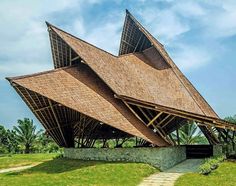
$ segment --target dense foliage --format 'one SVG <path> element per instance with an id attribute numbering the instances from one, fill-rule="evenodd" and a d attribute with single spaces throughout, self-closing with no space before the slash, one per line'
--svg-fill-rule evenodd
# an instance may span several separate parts
<path id="1" fill-rule="evenodd" d="M 200 174 L 204 175 L 208 175 L 212 171 L 218 168 L 219 164 L 223 162 L 225 160 L 225 156 L 220 156 L 218 157 L 214 157 L 207 159 L 206 159 L 205 163 L 200 166 Z"/>
<path id="2" fill-rule="evenodd" d="M 11 153 L 29 153 L 50 152 L 58 152 L 60 149 L 58 145 L 53 141 L 51 137 L 47 136 L 45 132 L 42 130 L 38 130 L 36 129 L 36 125 L 33 124 L 33 120 L 27 119 L 29 118 L 24 118 L 23 120 L 19 120 L 18 119 L 16 127 L 15 125 L 12 130 L 6 129 L 5 130 L 4 126 L 0 125 L 0 154 Z"/>
<path id="3" fill-rule="evenodd" d="M 232 123 L 236 124 L 236 115 L 232 116 L 230 116 L 223 119 L 225 120 Z"/>
<path id="4" fill-rule="evenodd" d="M 179 134 L 179 141 L 181 145 L 185 145 L 200 144 L 207 144 L 208 142 L 207 140 L 197 125 L 193 122 L 188 122 L 188 123 L 179 128 L 178 132 Z M 172 133 L 173 138 L 177 141 L 178 141 L 177 133 L 175 132 L 176 133 Z"/>

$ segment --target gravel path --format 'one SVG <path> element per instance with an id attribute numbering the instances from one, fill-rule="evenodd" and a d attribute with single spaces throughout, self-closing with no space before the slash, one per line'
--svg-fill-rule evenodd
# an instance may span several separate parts
<path id="1" fill-rule="evenodd" d="M 202 164 L 204 160 L 202 159 L 188 159 L 167 170 L 166 171 L 154 174 L 144 179 L 139 186 L 174 186 L 175 181 L 182 175 L 185 173 L 190 172 L 196 172 L 198 171 L 198 167 Z"/>
<path id="2" fill-rule="evenodd" d="M 36 165 L 26 165 L 28 166 L 23 166 L 11 168 L 4 169 L 0 169 L 0 174 L 3 173 L 11 172 L 15 171 L 19 171 L 27 169 L 32 167 Z"/>

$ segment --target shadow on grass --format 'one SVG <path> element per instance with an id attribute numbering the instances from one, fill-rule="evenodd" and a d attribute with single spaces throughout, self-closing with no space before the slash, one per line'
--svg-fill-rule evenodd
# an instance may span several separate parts
<path id="1" fill-rule="evenodd" d="M 123 164 L 127 162 L 113 162 L 95 161 L 76 160 L 64 158 L 57 158 L 59 159 L 55 159 L 48 161 L 42 163 L 26 170 L 21 171 L 19 172 L 15 172 L 7 173 L 7 175 L 12 176 L 20 175 L 24 174 L 41 173 L 54 174 L 66 172 L 84 168 L 87 167 L 94 166 L 98 166 L 104 164 L 108 164 L 121 163 Z"/>

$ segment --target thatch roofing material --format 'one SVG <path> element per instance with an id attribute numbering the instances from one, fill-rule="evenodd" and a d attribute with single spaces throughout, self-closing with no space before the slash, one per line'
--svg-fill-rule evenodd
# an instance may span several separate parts
<path id="1" fill-rule="evenodd" d="M 166 64 L 163 69 L 159 70 L 149 65 L 147 63 L 164 63 L 158 52 L 154 49 L 147 49 L 142 53 L 138 53 L 123 55 L 119 57 L 116 57 L 93 46 L 54 27 L 50 27 L 81 57 L 83 61 L 91 67 L 107 84 L 116 94 L 132 97 L 136 99 L 155 103 L 161 105 L 194 113 L 205 115 L 196 102 L 195 102 L 190 93 L 176 75 L 173 70 Z M 148 50 L 152 50 L 156 55 L 152 56 L 148 55 Z M 150 56 L 153 57 L 154 62 L 150 61 Z"/>
<path id="2" fill-rule="evenodd" d="M 130 14 L 128 10 L 126 12 L 126 21 L 124 24 L 125 26 L 127 22 L 127 24 L 132 25 L 128 22 L 133 22 L 132 27 L 138 27 L 140 31 L 141 32 L 146 36 L 147 40 L 149 40 L 152 44 L 157 50 L 162 58 L 166 61 L 167 65 L 168 63 L 173 70 L 173 71 L 179 79 L 179 80 L 183 85 L 189 93 L 192 98 L 196 103 L 202 111 L 204 114 L 204 115 L 213 117 L 218 118 L 220 118 L 218 116 L 211 107 L 201 95 L 194 87 L 191 83 L 178 68 L 168 54 L 161 43 L 156 40 L 137 20 Z M 128 41 L 121 40 L 121 46 L 122 48 L 122 44 L 128 43 Z M 123 35 L 128 31 L 123 30 L 122 36 Z M 134 30 L 134 28 L 127 28 L 127 30 Z"/>
<path id="3" fill-rule="evenodd" d="M 38 117 L 42 123 L 47 123 L 46 128 L 61 146 L 70 146 L 74 144 L 73 137 L 80 131 L 81 123 L 81 117 L 85 117 L 99 125 L 100 121 L 110 127 L 101 127 L 99 130 L 100 136 L 107 131 L 110 137 L 113 135 L 113 128 L 119 129 L 117 135 L 125 135 L 121 131 L 144 139 L 159 146 L 166 146 L 172 144 L 168 136 L 169 133 L 182 125 L 183 121 L 189 120 L 193 120 L 202 124 L 201 128 L 209 139 L 213 144 L 217 142 L 212 131 L 212 127 L 216 127 L 221 128 L 225 127 L 236 131 L 235 127 L 221 120 L 200 94 L 180 71 L 171 59 L 161 44 L 127 11 L 120 46 L 119 56 L 113 55 L 74 36 L 47 23 L 49 32 L 55 70 L 23 77 L 9 78 L 22 97 L 26 94 L 29 97 L 22 98 L 26 101 L 31 98 L 30 106 L 33 112 L 37 115 L 36 110 L 40 107 L 46 107 L 50 106 L 50 110 L 40 111 Z M 48 112 L 49 117 L 43 120 L 44 112 Z M 67 120 L 67 115 L 72 115 L 71 120 Z M 77 126 L 74 128 L 73 122 L 78 122 Z M 158 117 L 158 121 L 154 119 Z M 84 120 L 83 123 L 88 122 Z M 164 124 L 160 126 L 157 124 Z M 42 103 L 45 102 L 46 106 Z"/>
<path id="4" fill-rule="evenodd" d="M 164 146 L 168 144 L 148 128 L 143 125 L 132 113 L 130 113 L 123 103 L 114 98 L 113 94 L 107 86 L 84 64 L 81 64 L 76 67 L 67 68 L 56 70 L 49 72 L 31 76 L 20 78 L 15 78 L 11 81 L 17 84 L 46 97 L 59 103 L 65 106 L 111 126 L 126 132 L 133 135 L 138 136 L 160 146 Z"/>

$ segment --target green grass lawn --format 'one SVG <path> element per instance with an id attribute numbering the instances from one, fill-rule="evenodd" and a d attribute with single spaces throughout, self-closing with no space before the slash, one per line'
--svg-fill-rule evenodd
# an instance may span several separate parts
<path id="1" fill-rule="evenodd" d="M 17 154 L 9 156 L 8 155 L 1 157 L 0 158 L 0 169 L 15 167 L 27 165 L 29 165 L 33 164 L 50 160 L 57 155 L 55 154 Z"/>
<path id="2" fill-rule="evenodd" d="M 53 185 L 62 186 L 77 186 L 81 185 L 86 186 L 86 185 L 107 186 L 123 186 L 136 185 L 141 182 L 143 178 L 148 176 L 153 173 L 158 172 L 158 170 L 146 164 L 138 163 L 113 163 L 98 161 L 86 161 L 74 160 L 63 158 L 48 161 L 40 164 L 30 169 L 19 172 L 9 173 L 0 174 L 0 185 L 3 186 L 24 185 L 27 186 L 42 186 L 40 185 L 49 186 Z"/>
<path id="3" fill-rule="evenodd" d="M 236 186 L 236 163 L 234 162 L 225 162 L 221 164 L 218 169 L 214 170 L 212 173 L 207 176 L 201 175 L 197 173 L 189 173 L 184 175 L 179 178 L 175 184 L 175 186 L 220 186 Z"/>

